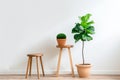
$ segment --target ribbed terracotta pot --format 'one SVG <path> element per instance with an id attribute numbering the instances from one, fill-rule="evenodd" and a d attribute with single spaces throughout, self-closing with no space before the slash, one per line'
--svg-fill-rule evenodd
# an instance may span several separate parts
<path id="1" fill-rule="evenodd" d="M 81 64 L 77 64 L 79 65 L 76 65 L 79 77 L 84 78 L 88 78 L 90 76 L 91 64 L 83 64 L 85 65 Z"/>
<path id="2" fill-rule="evenodd" d="M 57 39 L 57 42 L 59 46 L 64 46 L 66 43 L 66 39 Z"/>

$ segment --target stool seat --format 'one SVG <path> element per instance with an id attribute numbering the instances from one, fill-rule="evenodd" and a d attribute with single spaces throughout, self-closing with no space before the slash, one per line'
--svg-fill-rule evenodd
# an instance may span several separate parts
<path id="1" fill-rule="evenodd" d="M 27 54 L 27 56 L 36 57 L 38 56 L 39 57 L 44 55 L 41 53 L 33 53 L 31 54 Z"/>
<path id="2" fill-rule="evenodd" d="M 60 48 L 72 48 L 74 46 L 72 45 L 68 45 L 60 46 L 58 45 L 55 47 Z"/>
<path id="3" fill-rule="evenodd" d="M 42 70 L 43 76 L 45 75 L 44 72 L 43 63 L 42 62 L 42 58 L 43 54 L 41 53 L 34 53 L 30 54 L 27 54 L 28 58 L 28 62 L 26 71 L 26 75 L 25 78 L 29 77 L 28 76 L 28 71 L 30 76 L 31 76 L 31 72 L 32 64 L 32 58 L 35 57 L 36 58 L 36 62 L 37 70 L 38 80 L 40 78 L 39 67 L 39 63 L 37 62 L 40 62 Z M 39 59 L 39 60 L 38 61 L 38 59 Z"/>

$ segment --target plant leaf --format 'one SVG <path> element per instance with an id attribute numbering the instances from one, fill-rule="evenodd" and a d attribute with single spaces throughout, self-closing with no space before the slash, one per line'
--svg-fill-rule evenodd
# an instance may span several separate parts
<path id="1" fill-rule="evenodd" d="M 94 21 L 93 20 L 86 23 L 88 24 L 86 25 L 91 26 L 89 25 L 94 24 Z"/>
<path id="2" fill-rule="evenodd" d="M 86 34 L 83 34 L 82 37 L 82 41 L 89 41 L 93 39 L 90 35 Z"/>
<path id="3" fill-rule="evenodd" d="M 82 18 L 79 17 L 81 21 L 81 26 L 84 26 L 82 27 L 86 28 L 95 22 L 92 21 L 88 22 L 88 21 L 90 18 L 91 14 L 85 14 L 87 15 L 80 17 Z"/>
<path id="4" fill-rule="evenodd" d="M 76 23 L 75 27 L 72 29 L 72 33 L 79 33 L 83 32 L 83 27 L 79 25 L 81 24 L 77 23 Z"/>
<path id="5" fill-rule="evenodd" d="M 93 40 L 93 38 L 89 35 L 87 35 L 87 41 Z"/>
<path id="6" fill-rule="evenodd" d="M 86 33 L 89 34 L 94 34 L 95 33 L 94 30 L 94 26 L 90 26 L 86 29 Z"/>
<path id="7" fill-rule="evenodd" d="M 81 20 L 81 22 L 85 22 L 85 16 L 79 17 Z"/>
<path id="8" fill-rule="evenodd" d="M 89 19 L 91 15 L 92 14 L 87 14 L 83 17 L 85 18 L 85 21 L 86 23 Z"/>
<path id="9" fill-rule="evenodd" d="M 82 37 L 82 35 L 80 34 L 76 34 L 74 35 L 75 43 L 79 41 Z"/>

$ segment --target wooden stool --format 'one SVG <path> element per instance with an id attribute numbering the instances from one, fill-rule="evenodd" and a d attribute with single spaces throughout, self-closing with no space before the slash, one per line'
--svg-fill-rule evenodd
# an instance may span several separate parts
<path id="1" fill-rule="evenodd" d="M 43 54 L 39 53 L 35 53 L 31 54 L 27 54 L 28 58 L 28 62 L 27 67 L 25 79 L 26 78 L 28 77 L 28 71 L 30 76 L 31 76 L 31 72 L 32 64 L 32 58 L 35 57 L 36 57 L 37 72 L 38 78 L 39 80 L 40 76 L 39 69 L 38 59 L 39 57 L 40 61 L 42 70 L 43 76 L 45 75 L 44 72 L 43 63 L 42 62 L 42 58 Z"/>
<path id="2" fill-rule="evenodd" d="M 58 60 L 57 71 L 56 76 L 60 75 L 59 74 L 60 64 L 62 52 L 63 48 L 68 48 L 68 50 L 70 62 L 72 74 L 73 78 L 74 76 L 74 71 L 73 66 L 71 53 L 70 48 L 74 47 L 72 46 L 74 45 L 70 45 L 58 46 L 58 45 L 55 47 L 60 48 L 60 51 Z"/>

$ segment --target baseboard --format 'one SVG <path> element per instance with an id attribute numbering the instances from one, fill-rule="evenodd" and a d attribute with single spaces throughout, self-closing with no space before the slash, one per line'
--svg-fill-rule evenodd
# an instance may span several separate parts
<path id="1" fill-rule="evenodd" d="M 91 74 L 94 75 L 120 75 L 120 70 L 91 70 Z M 0 72 L 0 74 L 25 74 L 25 71 L 21 70 L 10 70 L 8 71 Z M 71 71 L 65 70 L 60 70 L 59 74 L 71 74 Z M 51 70 L 45 70 L 45 74 L 55 74 L 56 72 L 57 71 Z M 32 70 L 32 73 L 35 74 L 36 74 L 36 70 Z M 75 69 L 74 73 L 77 74 L 77 71 Z M 42 72 L 41 71 L 41 73 L 42 73 Z"/>
<path id="2" fill-rule="evenodd" d="M 106 75 L 120 75 L 120 70 L 93 70 L 92 69 L 91 74 L 93 74 Z"/>

